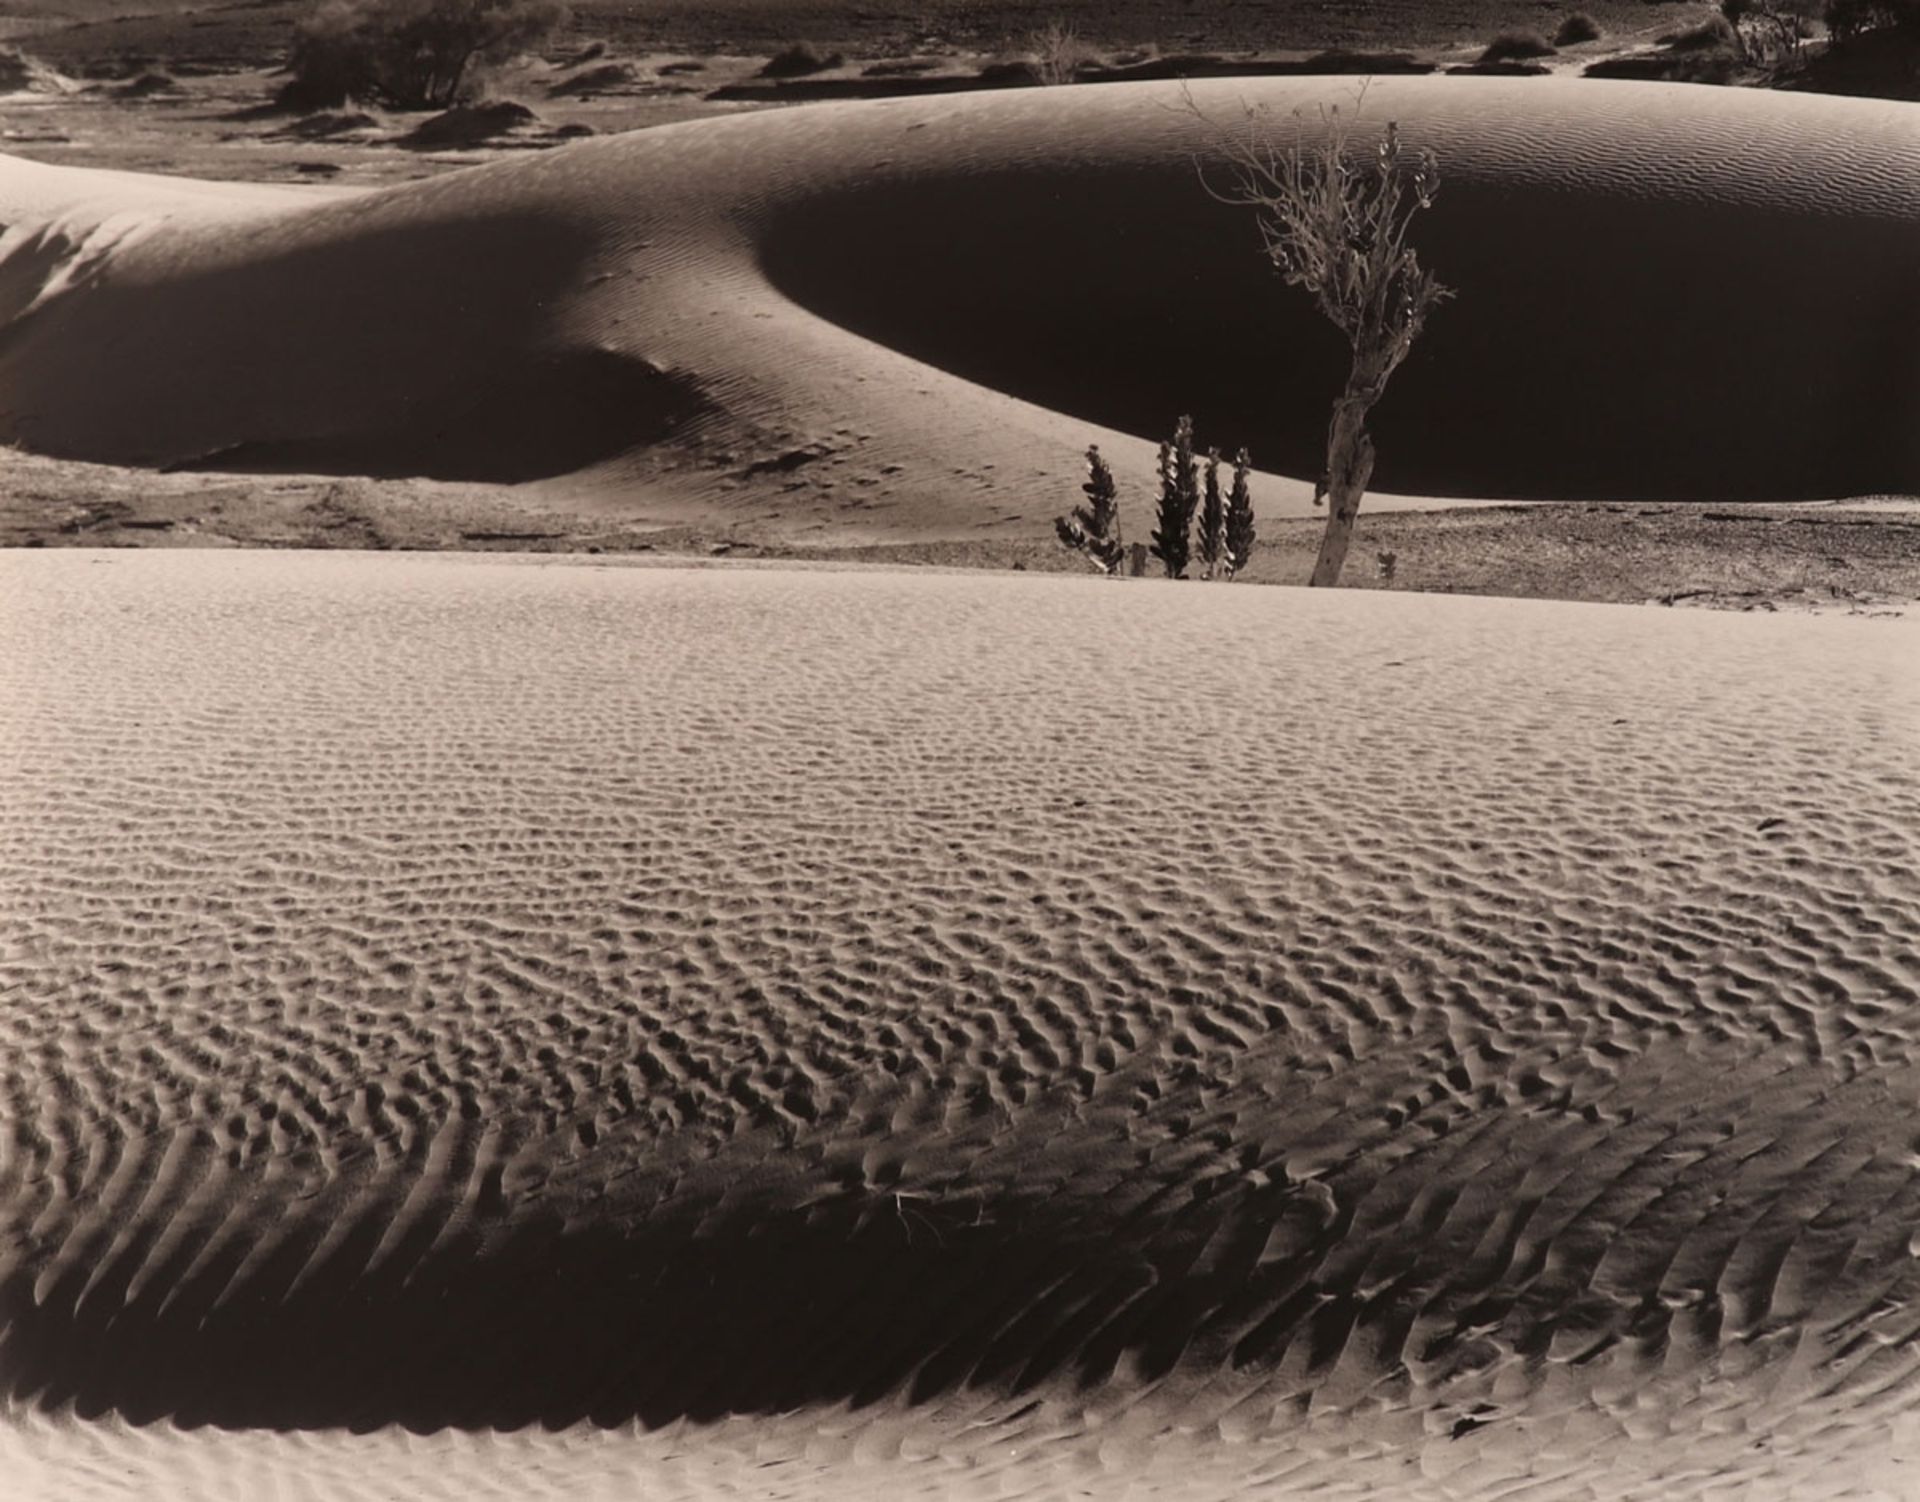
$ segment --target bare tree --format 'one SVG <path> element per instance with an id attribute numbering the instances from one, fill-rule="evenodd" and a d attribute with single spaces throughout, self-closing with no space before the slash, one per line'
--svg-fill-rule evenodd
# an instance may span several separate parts
<path id="1" fill-rule="evenodd" d="M 1215 131 L 1234 177 L 1231 188 L 1218 189 L 1201 174 L 1216 199 L 1254 208 L 1266 253 L 1288 283 L 1310 292 L 1322 313 L 1347 336 L 1352 360 L 1343 390 L 1333 405 L 1322 481 L 1331 504 L 1310 585 L 1337 585 L 1376 457 L 1366 420 L 1437 305 L 1452 293 L 1421 265 L 1408 237 L 1414 216 L 1432 204 L 1440 180 L 1433 152 L 1406 153 L 1396 124 L 1389 122 L 1369 161 L 1354 162 L 1349 121 L 1334 107 L 1321 111 L 1322 132 L 1311 142 L 1297 113 L 1294 142 L 1286 148 L 1276 144 L 1267 112 L 1249 108 L 1244 131 Z M 1188 107 L 1209 125 L 1213 124 L 1188 97 Z"/>
<path id="2" fill-rule="evenodd" d="M 1080 70 L 1092 58 L 1089 50 L 1081 40 L 1076 27 L 1056 18 L 1032 34 L 1030 67 L 1037 82 L 1051 87 L 1075 82 Z"/>

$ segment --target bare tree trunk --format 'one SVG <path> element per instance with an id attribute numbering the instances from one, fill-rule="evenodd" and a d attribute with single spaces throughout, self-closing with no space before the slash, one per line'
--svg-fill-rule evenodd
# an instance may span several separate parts
<path id="1" fill-rule="evenodd" d="M 1354 524 L 1374 467 L 1374 447 L 1366 428 L 1366 418 L 1378 394 L 1377 386 L 1350 378 L 1347 389 L 1335 404 L 1328 440 L 1328 497 L 1329 513 L 1319 553 L 1309 582 L 1310 586 L 1332 587 L 1338 584 L 1350 544 Z"/>

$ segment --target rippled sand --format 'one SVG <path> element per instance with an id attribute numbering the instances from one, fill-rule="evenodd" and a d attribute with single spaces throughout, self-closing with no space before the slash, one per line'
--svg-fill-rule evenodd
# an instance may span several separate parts
<path id="1" fill-rule="evenodd" d="M 11 1396 L 0 1462 L 33 1496 L 248 1495 L 297 1480 L 321 1495 L 715 1495 L 1244 1493 L 1413 1499 L 1910 1496 L 1920 1304 L 1920 877 L 1920 640 L 1905 622 L 1692 616 L 1632 608 L 1011 577 L 670 569 L 430 556 L 72 553 L 0 557 L 0 1382 Z"/>

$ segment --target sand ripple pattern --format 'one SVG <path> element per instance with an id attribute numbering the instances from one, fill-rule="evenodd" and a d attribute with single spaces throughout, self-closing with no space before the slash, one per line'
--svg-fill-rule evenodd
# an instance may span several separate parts
<path id="1" fill-rule="evenodd" d="M 1396 1496 L 1472 1496 L 1527 1475 L 1550 1497 L 1691 1496 L 1733 1484 L 1870 1496 L 1852 1464 L 1909 1453 L 1920 1318 L 1919 686 L 1905 626 L 1541 604 L 995 578 L 687 570 L 402 557 L 71 554 L 0 563 L 0 1381 L 26 1409 L 233 1428 L 622 1426 L 834 1412 L 923 1482 L 953 1458 L 928 1436 L 1018 1434 L 1027 1469 L 989 1469 L 1016 1493 L 1058 1455 L 1125 1470 L 1154 1436 L 1189 1445 L 1186 1473 L 1307 1486 L 1334 1474 Z"/>

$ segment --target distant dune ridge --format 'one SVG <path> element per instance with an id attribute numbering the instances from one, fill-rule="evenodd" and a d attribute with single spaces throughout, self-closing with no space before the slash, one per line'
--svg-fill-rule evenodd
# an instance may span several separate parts
<path id="1" fill-rule="evenodd" d="M 259 466 L 549 482 L 566 492 L 631 497 L 667 516 L 747 515 L 798 531 L 853 524 L 879 535 L 964 535 L 986 523 L 1042 529 L 1072 493 L 1085 443 L 1102 441 L 1136 507 L 1144 504 L 1152 441 L 1192 411 L 1204 444 L 1250 445 L 1261 468 L 1311 481 L 1342 353 L 1331 330 L 1264 265 L 1248 214 L 1209 201 L 1194 173 L 1206 137 L 1169 84 L 1128 84 L 807 108 L 660 128 L 360 196 L 112 179 L 13 161 L 1 162 L 0 437 L 58 455 L 137 463 Z M 1386 78 L 1372 84 L 1360 135 L 1390 119 L 1442 157 L 1442 199 L 1418 225 L 1423 256 L 1461 295 L 1441 311 L 1377 415 L 1382 490 L 1412 497 L 1759 499 L 1920 490 L 1920 109 L 1903 103 L 1566 79 Z M 1352 81 L 1290 78 L 1196 84 L 1200 107 L 1230 125 L 1247 101 L 1288 113 L 1351 100 Z M 1269 512 L 1306 510 L 1304 484 L 1267 482 Z"/>
<path id="2" fill-rule="evenodd" d="M 1918 1461 L 1920 878 L 1920 690 L 1908 623 L 1722 616 L 1521 602 L 997 577 L 655 569 L 426 556 L 58 552 L 0 558 L 0 1392 L 0 1464 L 31 1496 L 242 1495 L 247 1477 L 300 1477 L 321 1496 L 546 1495 L 1056 1496 L 1136 1484 L 1191 1498 L 1305 1492 L 1384 1498 L 1902 1498 Z"/>

